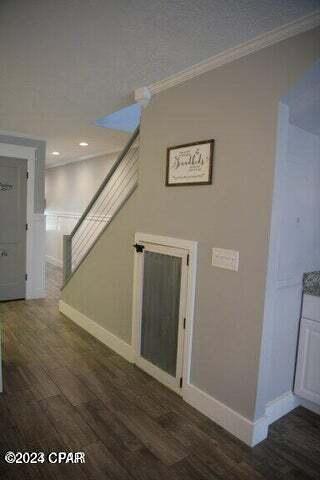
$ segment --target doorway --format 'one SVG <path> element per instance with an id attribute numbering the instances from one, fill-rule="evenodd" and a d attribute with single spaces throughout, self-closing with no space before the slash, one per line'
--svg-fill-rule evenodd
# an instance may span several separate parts
<path id="1" fill-rule="evenodd" d="M 194 249 L 184 242 L 176 239 L 165 239 L 158 237 L 140 235 L 135 245 L 136 251 L 134 285 L 135 306 L 134 310 L 133 333 L 136 358 L 136 363 L 140 368 L 177 393 L 182 395 L 183 381 L 189 378 L 188 370 L 192 330 L 193 310 L 192 294 L 194 285 L 193 276 L 194 271 L 191 267 L 191 259 Z M 195 265 L 194 258 L 192 258 L 193 267 Z"/>
<path id="2" fill-rule="evenodd" d="M 27 218 L 27 160 L 8 157 L 0 157 L 0 223 L 1 227 L 0 232 L 0 301 L 22 299 L 26 297 L 26 240 Z"/>

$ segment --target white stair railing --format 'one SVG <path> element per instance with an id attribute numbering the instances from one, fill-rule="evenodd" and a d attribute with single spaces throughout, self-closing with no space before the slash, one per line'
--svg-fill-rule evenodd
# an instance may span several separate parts
<path id="1" fill-rule="evenodd" d="M 63 240 L 63 287 L 67 283 L 91 250 L 109 224 L 136 188 L 138 180 L 139 135 L 139 127 L 134 133 L 126 146 L 114 164 L 72 231 L 70 235 L 64 235 Z"/>

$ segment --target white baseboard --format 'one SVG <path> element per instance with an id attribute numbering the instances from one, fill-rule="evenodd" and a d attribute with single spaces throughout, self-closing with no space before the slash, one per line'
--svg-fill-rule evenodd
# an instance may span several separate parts
<path id="1" fill-rule="evenodd" d="M 37 289 L 34 289 L 26 295 L 26 299 L 29 300 L 46 298 L 47 294 L 46 290 L 41 288 Z"/>
<path id="2" fill-rule="evenodd" d="M 253 447 L 255 446 L 264 440 L 268 437 L 268 428 L 269 426 L 268 421 L 266 416 L 264 414 L 264 416 L 254 422 L 252 422 L 253 426 L 252 430 L 251 445 L 249 446 Z"/>
<path id="3" fill-rule="evenodd" d="M 283 416 L 287 414 L 298 406 L 299 406 L 300 402 L 297 396 L 291 391 L 289 391 L 272 401 L 267 404 L 265 416 L 267 417 L 268 425 L 270 425 Z"/>
<path id="4" fill-rule="evenodd" d="M 219 425 L 245 443 L 250 446 L 254 446 L 259 442 L 266 438 L 268 429 L 264 418 L 255 422 L 253 422 L 214 398 L 190 383 L 189 385 L 184 386 L 183 395 L 184 400 Z"/>
<path id="5" fill-rule="evenodd" d="M 183 387 L 183 399 L 188 403 L 222 427 L 250 446 L 252 446 L 266 438 L 268 429 L 266 422 L 253 422 L 241 415 L 193 385 L 188 384 Z M 135 363 L 135 355 L 133 347 L 111 333 L 86 316 L 60 299 L 59 304 L 59 310 L 66 316 L 114 351 L 123 357 L 131 363 Z"/>
<path id="6" fill-rule="evenodd" d="M 284 394 L 272 401 L 267 404 L 265 411 L 265 415 L 259 419 L 254 423 L 254 427 L 252 441 L 252 446 L 257 444 L 266 438 L 267 438 L 269 425 L 270 425 L 300 405 L 298 397 L 291 391 Z"/>
<path id="7" fill-rule="evenodd" d="M 242 441 L 252 447 L 256 445 L 267 438 L 269 425 L 288 413 L 300 404 L 299 400 L 291 391 L 274 400 L 267 405 L 265 415 L 259 419 L 255 421 L 248 419 L 192 384 L 186 384 L 183 388 L 183 392 L 182 396 L 184 400 L 213 421 Z M 59 311 L 100 341 L 131 363 L 135 363 L 135 355 L 133 347 L 98 324 L 60 299 L 59 304 Z"/>
<path id="8" fill-rule="evenodd" d="M 63 262 L 57 258 L 53 257 L 49 255 L 46 255 L 45 259 L 47 263 L 48 263 L 54 266 L 61 268 L 63 267 Z"/>
<path id="9" fill-rule="evenodd" d="M 71 306 L 64 302 L 65 301 L 59 300 L 59 311 L 93 336 L 103 343 L 108 347 L 124 358 L 131 363 L 133 363 L 135 358 L 134 351 L 131 345 L 130 345 L 101 326 Z"/>
<path id="10" fill-rule="evenodd" d="M 316 414 L 320 415 L 320 405 L 318 405 L 310 401 L 299 397 L 299 405 L 311 411 Z"/>
<path id="11" fill-rule="evenodd" d="M 269 425 L 288 413 L 299 405 L 300 401 L 292 392 L 288 392 L 268 404 L 266 408 L 266 412 L 264 416 L 255 421 L 250 420 L 209 395 L 193 385 L 190 384 L 185 386 L 183 393 L 184 400 L 216 423 L 251 447 L 256 445 L 267 438 Z"/>

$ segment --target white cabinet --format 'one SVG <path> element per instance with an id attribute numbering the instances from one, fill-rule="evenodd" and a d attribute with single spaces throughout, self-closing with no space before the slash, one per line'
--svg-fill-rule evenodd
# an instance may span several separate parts
<path id="1" fill-rule="evenodd" d="M 296 374 L 295 387 L 295 393 L 301 397 L 311 401 L 316 404 L 320 405 L 320 297 L 304 296 L 304 302 L 302 316 L 299 339 L 298 353 Z"/>

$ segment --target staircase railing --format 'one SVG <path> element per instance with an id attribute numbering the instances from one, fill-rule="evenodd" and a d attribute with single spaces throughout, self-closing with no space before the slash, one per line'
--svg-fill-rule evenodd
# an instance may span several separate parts
<path id="1" fill-rule="evenodd" d="M 104 231 L 135 189 L 138 181 L 139 134 L 139 128 L 137 128 L 124 149 L 113 165 L 99 188 L 70 234 L 63 237 L 63 287 L 65 286 L 87 256 Z"/>

